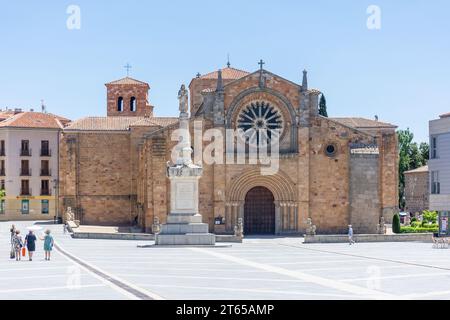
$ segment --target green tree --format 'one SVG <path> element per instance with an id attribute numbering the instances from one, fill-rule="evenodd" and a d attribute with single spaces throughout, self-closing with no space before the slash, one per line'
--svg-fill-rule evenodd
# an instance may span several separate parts
<path id="1" fill-rule="evenodd" d="M 429 144 L 424 142 L 422 142 L 419 147 L 419 150 L 421 154 L 422 158 L 425 162 L 425 164 L 428 163 L 429 155 Z"/>
<path id="2" fill-rule="evenodd" d="M 324 94 L 322 94 L 320 99 L 319 106 L 319 115 L 326 117 L 328 117 L 326 101 Z"/>
<path id="3" fill-rule="evenodd" d="M 400 130 L 397 132 L 399 144 L 399 205 L 401 209 L 405 207 L 404 193 L 405 181 L 404 176 L 404 172 L 418 168 L 426 164 L 428 159 L 428 144 L 422 142 L 419 147 L 416 142 L 413 142 L 414 136 L 409 128 L 405 130 Z"/>
<path id="4" fill-rule="evenodd" d="M 6 196 L 6 191 L 4 189 L 0 189 L 0 201 L 4 200 L 4 199 Z M 4 210 L 4 207 L 1 207 L 0 210 Z"/>
<path id="5" fill-rule="evenodd" d="M 399 214 L 395 214 L 393 218 L 392 229 L 393 232 L 397 234 L 401 233 L 400 219 Z"/>

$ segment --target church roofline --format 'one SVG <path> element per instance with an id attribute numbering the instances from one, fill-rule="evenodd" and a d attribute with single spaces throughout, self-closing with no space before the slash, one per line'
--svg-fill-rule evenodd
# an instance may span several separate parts
<path id="1" fill-rule="evenodd" d="M 119 79 L 105 84 L 105 86 L 114 85 L 137 85 L 150 87 L 148 83 L 129 77 L 124 77 L 126 78 Z"/>
<path id="2" fill-rule="evenodd" d="M 188 87 L 191 87 L 193 81 L 198 79 L 205 80 L 217 80 L 218 78 L 218 71 L 221 70 L 222 72 L 222 79 L 225 80 L 236 80 L 244 77 L 251 73 L 242 69 L 238 69 L 233 67 L 225 67 L 223 68 L 219 68 L 219 69 L 205 74 L 200 76 L 201 77 L 192 78 L 190 82 Z M 230 71 L 234 76 L 229 76 Z"/>
<path id="3" fill-rule="evenodd" d="M 341 126 L 348 129 L 353 130 L 361 134 L 375 138 L 376 136 L 365 131 L 363 131 L 357 128 L 349 126 L 332 118 L 325 117 L 321 115 L 317 115 L 319 118 L 332 122 Z"/>
<path id="4" fill-rule="evenodd" d="M 287 82 L 296 87 L 300 90 L 302 87 L 301 85 L 294 82 L 279 75 L 269 71 L 265 69 L 258 69 L 258 70 L 255 71 L 241 78 L 232 81 L 223 86 L 225 88 L 245 79 L 246 78 L 260 73 L 261 71 L 262 70 L 263 72 L 281 79 L 282 80 Z M 319 94 L 321 93 L 319 90 L 315 89 L 309 89 L 308 92 L 313 93 Z"/>

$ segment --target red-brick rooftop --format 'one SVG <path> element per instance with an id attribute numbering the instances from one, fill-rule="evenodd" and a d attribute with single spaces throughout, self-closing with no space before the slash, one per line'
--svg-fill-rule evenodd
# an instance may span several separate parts
<path id="1" fill-rule="evenodd" d="M 34 112 L 20 112 L 0 122 L 0 128 L 35 128 L 58 129 L 62 129 L 64 126 L 64 124 L 70 122 L 70 120 L 65 118 L 48 113 Z"/>
<path id="2" fill-rule="evenodd" d="M 145 86 L 149 86 L 148 83 L 141 81 L 135 79 L 130 77 L 126 77 L 124 78 L 107 83 L 105 84 L 108 85 L 136 85 Z"/>
<path id="3" fill-rule="evenodd" d="M 73 122 L 64 130 L 71 131 L 127 131 L 130 127 L 137 126 L 145 126 L 152 127 L 150 126 L 165 127 L 178 122 L 178 118 L 174 117 L 131 117 L 122 116 L 118 117 L 86 117 Z"/>
<path id="4" fill-rule="evenodd" d="M 340 123 L 348 127 L 359 129 L 384 128 L 396 128 L 398 127 L 394 125 L 389 123 L 357 117 L 349 117 L 341 118 L 337 117 L 339 118 L 330 118 L 330 119 Z"/>
<path id="5" fill-rule="evenodd" d="M 222 73 L 222 78 L 225 80 L 236 80 L 242 78 L 246 76 L 251 73 L 245 71 L 230 67 L 226 67 L 228 68 L 221 69 Z M 218 79 L 218 71 L 214 71 L 209 73 L 199 77 L 201 78 L 199 79 Z"/>

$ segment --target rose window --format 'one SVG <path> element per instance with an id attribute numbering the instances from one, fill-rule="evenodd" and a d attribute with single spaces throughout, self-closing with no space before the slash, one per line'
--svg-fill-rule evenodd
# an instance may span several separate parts
<path id="1" fill-rule="evenodd" d="M 266 139 L 270 140 L 273 134 L 277 133 L 280 134 L 282 130 L 283 124 L 282 116 L 279 110 L 267 102 L 253 102 L 241 110 L 237 120 L 237 127 L 243 130 L 245 134 L 249 137 L 249 142 L 254 142 L 256 137 L 258 142 L 262 139 Z"/>

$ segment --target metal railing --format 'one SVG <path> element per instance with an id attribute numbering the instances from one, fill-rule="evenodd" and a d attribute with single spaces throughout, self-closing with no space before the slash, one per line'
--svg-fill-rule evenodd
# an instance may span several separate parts
<path id="1" fill-rule="evenodd" d="M 40 176 L 50 176 L 52 175 L 51 170 L 52 169 L 41 169 L 40 174 Z"/>
<path id="2" fill-rule="evenodd" d="M 20 156 L 32 156 L 32 150 L 30 149 L 20 149 Z"/>
<path id="3" fill-rule="evenodd" d="M 20 168 L 20 176 L 32 176 L 32 173 L 31 168 Z"/>
<path id="4" fill-rule="evenodd" d="M 52 151 L 51 153 L 51 149 L 47 148 L 43 148 L 45 149 L 41 149 L 40 152 L 40 156 L 43 157 L 51 157 Z"/>

